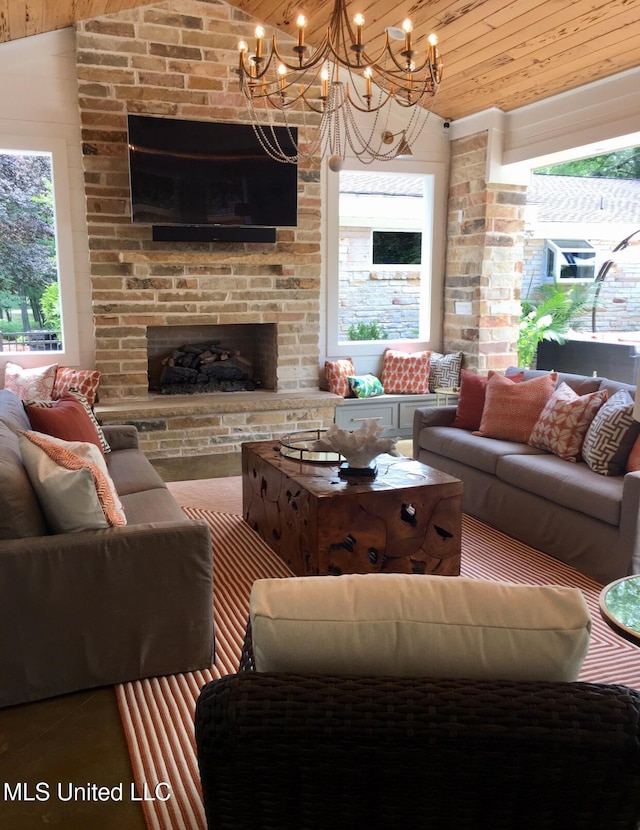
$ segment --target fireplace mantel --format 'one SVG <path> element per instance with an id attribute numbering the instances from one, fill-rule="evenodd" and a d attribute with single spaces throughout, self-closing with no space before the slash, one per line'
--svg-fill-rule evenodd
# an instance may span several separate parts
<path id="1" fill-rule="evenodd" d="M 253 252 L 249 251 L 233 252 L 226 251 L 222 252 L 164 251 L 125 251 L 119 253 L 119 260 L 124 264 L 200 265 L 241 263 L 246 264 L 281 265 L 298 265 L 318 262 L 320 258 L 319 253 L 287 252 L 273 253 Z"/>

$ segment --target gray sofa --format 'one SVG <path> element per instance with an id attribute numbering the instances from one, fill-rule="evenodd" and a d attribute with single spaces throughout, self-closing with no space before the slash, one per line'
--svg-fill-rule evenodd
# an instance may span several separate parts
<path id="1" fill-rule="evenodd" d="M 413 456 L 423 463 L 460 478 L 464 484 L 463 507 L 465 512 L 517 539 L 558 559 L 603 583 L 640 571 L 640 471 L 613 477 L 596 474 L 584 463 L 572 463 L 547 452 L 523 444 L 483 437 L 450 426 L 455 416 L 456 406 L 420 408 L 415 414 L 413 436 Z M 581 395 L 604 387 L 611 395 L 620 388 L 627 389 L 634 398 L 636 387 L 612 380 L 560 373 L 557 383 L 565 382 Z M 527 380 L 543 372 L 529 369 L 523 378 Z"/>
<path id="2" fill-rule="evenodd" d="M 22 463 L 16 430 L 31 428 L 20 399 L 7 390 L 0 390 L 0 707 L 88 688 L 209 667 L 213 658 L 213 571 L 210 535 L 206 523 L 188 519 L 138 446 L 135 426 L 116 426 L 103 428 L 112 451 L 105 458 L 127 518 L 126 526 L 50 535 L 34 491 Z"/>

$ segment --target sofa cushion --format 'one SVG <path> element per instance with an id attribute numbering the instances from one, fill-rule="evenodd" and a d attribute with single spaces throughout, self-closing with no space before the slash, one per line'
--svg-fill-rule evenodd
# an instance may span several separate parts
<path id="1" fill-rule="evenodd" d="M 499 374 L 495 374 L 489 378 L 486 389 L 485 403 L 479 430 L 480 434 L 487 437 L 526 443 L 545 404 L 555 389 L 557 378 L 557 373 L 546 373 L 548 374 L 518 383 L 514 383 L 508 378 Z"/>
<path id="2" fill-rule="evenodd" d="M 593 471 L 608 476 L 619 476 L 625 473 L 627 461 L 634 443 L 640 431 L 640 425 L 633 417 L 634 402 L 626 390 L 620 390 L 613 395 L 599 410 L 590 425 L 583 444 L 582 457 Z"/>
<path id="3" fill-rule="evenodd" d="M 579 395 L 587 394 L 594 391 L 598 391 L 601 387 L 604 379 L 599 377 L 586 376 L 572 373 L 562 372 L 557 372 L 557 386 L 564 382 Z M 540 377 L 548 374 L 548 370 L 538 369 L 523 369 L 511 366 L 506 370 L 505 375 L 510 376 L 515 373 L 522 373 L 525 381 L 536 377 Z"/>
<path id="4" fill-rule="evenodd" d="M 133 493 L 166 488 L 165 483 L 140 449 L 125 449 L 109 453 L 106 457 L 107 468 L 120 497 Z"/>
<path id="5" fill-rule="evenodd" d="M 572 464 L 554 455 L 544 454 L 538 456 L 528 457 L 509 455 L 499 459 L 496 470 L 498 478 L 521 489 L 547 499 L 552 499 L 554 503 L 593 517 L 617 527 L 620 521 L 623 484 L 623 478 L 604 477 L 592 472 L 585 463 Z"/>
<path id="6" fill-rule="evenodd" d="M 13 392 L 4 389 L 0 391 L 0 421 L 6 424 L 12 431 L 25 430 L 31 429 L 30 423 L 23 404 L 22 400 L 16 396 Z"/>
<path id="7" fill-rule="evenodd" d="M 395 349 L 386 348 L 383 357 L 382 384 L 387 394 L 429 394 L 430 351 L 422 351 L 410 353 Z"/>
<path id="8" fill-rule="evenodd" d="M 5 367 L 4 388 L 12 392 L 22 400 L 51 400 L 57 367 L 57 363 L 42 367 L 26 368 L 8 361 Z"/>
<path id="9" fill-rule="evenodd" d="M 419 436 L 419 444 L 420 448 L 467 465 L 491 474 L 496 474 L 498 460 L 503 456 L 514 454 L 527 456 L 546 455 L 543 451 L 522 443 L 488 439 L 463 430 L 451 427 L 437 426 L 422 429 Z"/>
<path id="10" fill-rule="evenodd" d="M 48 535 L 47 525 L 35 492 L 22 462 L 18 436 L 5 423 L 0 423 L 0 505 L 0 539 L 12 539 Z"/>
<path id="11" fill-rule="evenodd" d="M 116 491 L 108 473 L 101 450 L 91 442 L 68 442 L 35 432 L 24 432 L 19 435 L 20 448 L 26 469 L 52 533 L 62 533 L 126 525 L 126 519 Z"/>
<path id="12" fill-rule="evenodd" d="M 408 574 L 359 574 L 325 578 L 309 577 L 257 580 L 251 590 L 250 613 L 256 670 L 275 672 L 487 679 L 536 680 L 576 680 L 588 647 L 591 619 L 584 599 L 579 589 L 547 586 L 530 586 L 470 579 Z"/>
<path id="13" fill-rule="evenodd" d="M 121 497 L 121 502 L 127 518 L 127 525 L 144 524 L 156 524 L 164 522 L 170 522 L 191 521 L 186 515 L 167 488 L 162 487 L 129 494 Z"/>
<path id="14" fill-rule="evenodd" d="M 604 389 L 580 396 L 563 381 L 557 388 L 545 405 L 531 433 L 528 443 L 532 446 L 549 451 L 568 461 L 576 461 L 580 459 L 583 442 L 588 429 L 596 413 L 607 398 L 607 393 Z"/>

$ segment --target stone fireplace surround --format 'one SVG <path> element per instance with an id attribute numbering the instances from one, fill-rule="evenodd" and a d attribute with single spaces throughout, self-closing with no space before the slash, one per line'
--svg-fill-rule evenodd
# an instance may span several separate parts
<path id="1" fill-rule="evenodd" d="M 319 389 L 319 348 L 321 241 L 321 196 L 319 164 L 298 167 L 298 227 L 276 229 L 276 243 L 198 243 L 154 241 L 151 224 L 131 223 L 126 125 L 128 112 L 187 119 L 246 122 L 246 108 L 237 87 L 237 41 L 250 38 L 257 22 L 238 9 L 222 3 L 198 3 L 176 0 L 122 11 L 76 24 L 77 66 L 95 339 L 95 366 L 101 373 L 101 397 L 96 412 L 105 423 L 134 423 L 139 429 L 142 449 L 152 458 L 237 452 L 242 441 L 264 439 L 303 429 L 326 428 L 333 420 L 337 398 Z M 273 327 L 277 362 L 267 386 L 259 391 L 180 396 L 159 396 L 149 393 L 147 335 L 148 329 L 257 324 Z"/>

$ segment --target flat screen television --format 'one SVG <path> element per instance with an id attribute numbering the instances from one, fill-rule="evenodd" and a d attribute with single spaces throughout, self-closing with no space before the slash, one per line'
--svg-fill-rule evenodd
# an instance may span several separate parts
<path id="1" fill-rule="evenodd" d="M 129 114 L 128 119 L 128 137 L 132 216 L 132 221 L 161 225 L 271 227 L 297 225 L 297 196 L 298 184 L 297 165 L 275 161 L 263 149 L 251 125 L 243 124 L 195 121 Z M 294 147 L 286 127 L 274 127 L 278 140 L 290 149 Z M 293 139 L 298 138 L 292 129 Z"/>

